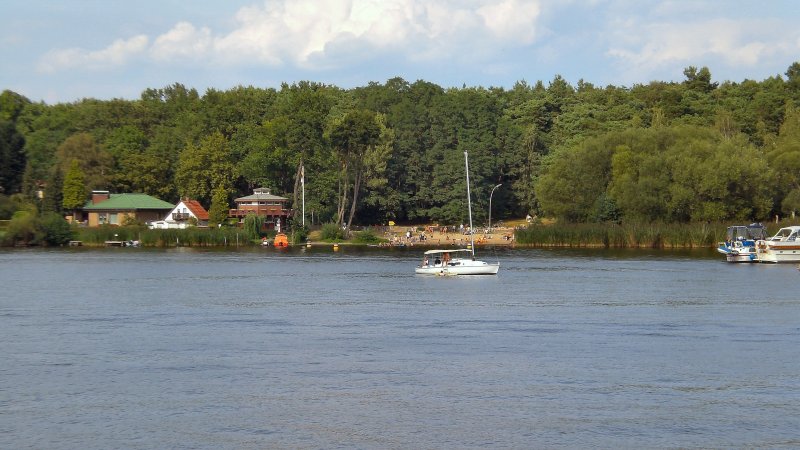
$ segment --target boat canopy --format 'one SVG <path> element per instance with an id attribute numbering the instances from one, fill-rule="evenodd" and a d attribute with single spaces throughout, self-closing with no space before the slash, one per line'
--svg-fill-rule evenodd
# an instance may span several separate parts
<path id="1" fill-rule="evenodd" d="M 433 250 L 429 250 L 424 253 L 425 255 L 436 254 L 450 253 L 461 252 L 470 252 L 471 254 L 471 250 L 467 249 L 446 249 L 444 250 L 440 249 L 437 249 Z"/>
<path id="2" fill-rule="evenodd" d="M 766 239 L 766 227 L 759 223 L 754 223 L 747 226 L 730 226 L 727 230 L 727 238 L 729 241 L 738 240 L 753 240 Z"/>

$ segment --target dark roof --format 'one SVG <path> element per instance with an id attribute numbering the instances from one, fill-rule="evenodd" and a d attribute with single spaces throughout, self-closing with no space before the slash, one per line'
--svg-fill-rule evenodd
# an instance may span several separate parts
<path id="1" fill-rule="evenodd" d="M 83 207 L 83 211 L 126 210 L 170 210 L 174 208 L 174 205 L 154 197 L 145 194 L 137 193 L 124 193 L 120 194 L 110 194 L 110 198 L 94 204 L 89 200 Z"/>
<path id="2" fill-rule="evenodd" d="M 235 202 L 248 201 L 273 200 L 271 201 L 287 201 L 287 198 L 274 195 L 270 194 L 268 191 L 264 190 L 257 189 L 254 194 L 247 196 L 234 199 Z"/>

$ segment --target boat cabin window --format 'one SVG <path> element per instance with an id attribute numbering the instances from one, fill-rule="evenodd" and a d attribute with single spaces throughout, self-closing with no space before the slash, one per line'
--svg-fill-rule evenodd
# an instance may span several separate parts
<path id="1" fill-rule="evenodd" d="M 790 228 L 785 228 L 779 230 L 776 234 L 771 240 L 774 241 L 792 241 L 796 239 L 797 235 L 796 231 L 794 231 Z"/>

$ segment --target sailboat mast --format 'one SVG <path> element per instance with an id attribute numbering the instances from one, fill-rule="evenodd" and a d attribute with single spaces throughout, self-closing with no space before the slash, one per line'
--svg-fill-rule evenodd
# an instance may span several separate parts
<path id="1" fill-rule="evenodd" d="M 469 177 L 468 152 L 464 150 L 465 160 L 465 170 L 466 174 L 467 194 L 468 202 L 469 222 L 470 246 L 473 260 L 475 255 L 474 244 L 474 232 L 472 219 L 471 206 L 470 186 Z"/>

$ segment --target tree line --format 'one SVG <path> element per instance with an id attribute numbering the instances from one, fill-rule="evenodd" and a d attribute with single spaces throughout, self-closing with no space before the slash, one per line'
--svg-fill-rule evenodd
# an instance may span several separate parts
<path id="1" fill-rule="evenodd" d="M 222 216 L 233 198 L 249 194 L 254 187 L 270 187 L 275 194 L 286 196 L 299 214 L 301 181 L 304 177 L 307 220 L 342 225 L 400 223 L 459 223 L 467 219 L 463 151 L 469 151 L 474 215 L 478 223 L 487 219 L 490 190 L 500 183 L 491 200 L 493 221 L 530 214 L 577 222 L 759 220 L 798 211 L 800 200 L 800 63 L 794 62 L 785 73 L 762 80 L 713 82 L 709 68 L 686 67 L 683 81 L 599 87 L 582 80 L 574 86 L 558 75 L 548 82 L 518 82 L 509 89 L 494 87 L 443 88 L 427 81 L 411 82 L 398 78 L 350 89 L 306 81 L 281 85 L 279 89 L 240 86 L 229 90 L 208 89 L 204 94 L 178 83 L 159 89 L 146 89 L 138 100 L 86 100 L 50 105 L 31 101 L 7 89 L 0 96 L 0 217 L 13 208 L 11 197 L 34 202 L 41 211 L 62 213 L 83 204 L 90 189 L 145 193 L 172 202 L 189 196 Z"/>

